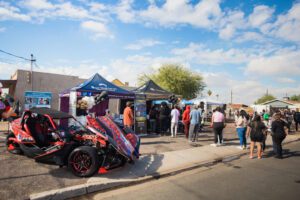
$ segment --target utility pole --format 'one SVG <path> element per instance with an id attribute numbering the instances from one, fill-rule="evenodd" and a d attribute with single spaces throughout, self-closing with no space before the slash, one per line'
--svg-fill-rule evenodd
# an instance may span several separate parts
<path id="1" fill-rule="evenodd" d="M 233 102 L 233 93 L 231 89 L 231 106 Z"/>
<path id="2" fill-rule="evenodd" d="M 35 59 L 34 58 L 32 53 L 31 56 L 31 60 L 30 58 L 31 67 L 30 72 L 31 70 L 31 91 L 33 91 L 33 63 L 37 60 Z"/>

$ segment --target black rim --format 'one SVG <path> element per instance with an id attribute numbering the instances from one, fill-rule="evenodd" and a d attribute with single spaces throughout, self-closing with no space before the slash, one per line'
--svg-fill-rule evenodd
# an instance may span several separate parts
<path id="1" fill-rule="evenodd" d="M 72 159 L 71 165 L 75 172 L 77 172 L 79 174 L 85 174 L 91 168 L 92 164 L 92 158 L 89 154 L 85 152 L 80 151 L 75 153 Z"/>

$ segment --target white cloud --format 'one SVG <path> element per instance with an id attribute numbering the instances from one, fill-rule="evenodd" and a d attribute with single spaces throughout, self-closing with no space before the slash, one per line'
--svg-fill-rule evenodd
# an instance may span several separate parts
<path id="1" fill-rule="evenodd" d="M 134 1 L 132 0 L 121 0 L 120 3 L 113 8 L 113 11 L 122 22 L 126 23 L 130 23 L 135 22 L 135 17 L 136 19 L 135 12 L 131 6 Z"/>
<path id="2" fill-rule="evenodd" d="M 242 33 L 238 36 L 237 36 L 235 40 L 238 42 L 254 41 L 259 42 L 266 42 L 267 40 L 260 34 L 256 32 L 244 32 Z"/>
<path id="3" fill-rule="evenodd" d="M 227 25 L 225 28 L 221 29 L 219 33 L 219 37 L 222 39 L 230 39 L 234 36 L 235 32 L 235 28 L 231 25 Z"/>
<path id="4" fill-rule="evenodd" d="M 277 81 L 280 83 L 287 84 L 296 83 L 296 81 L 294 79 L 286 77 L 280 77 L 276 79 L 278 80 Z"/>
<path id="5" fill-rule="evenodd" d="M 40 10 L 43 9 L 54 9 L 55 7 L 52 3 L 47 1 L 48 0 L 24 0 L 20 2 L 20 5 L 22 5 L 27 8 L 32 9 Z"/>
<path id="6" fill-rule="evenodd" d="M 278 16 L 276 22 L 272 25 L 272 29 L 270 30 L 270 34 L 276 37 L 282 38 L 282 39 L 295 42 L 300 42 L 300 3 L 297 3 L 293 5 L 293 7 L 287 12 L 289 13 L 283 14 Z"/>
<path id="7" fill-rule="evenodd" d="M 187 24 L 198 27 L 202 27 L 211 28 L 214 26 L 214 22 L 218 20 L 221 16 L 220 0 L 201 0 L 195 5 L 190 4 L 189 1 L 183 0 L 166 0 L 164 4 L 160 7 L 156 5 L 153 1 L 146 10 L 139 11 L 138 14 L 142 21 L 144 21 L 159 25 L 168 27 L 169 26 L 173 26 L 179 24 Z"/>
<path id="8" fill-rule="evenodd" d="M 142 49 L 146 47 L 151 47 L 157 45 L 163 44 L 163 42 L 157 40 L 151 39 L 143 39 L 139 40 L 132 44 L 127 45 L 125 48 L 125 49 L 134 50 L 138 50 Z"/>
<path id="9" fill-rule="evenodd" d="M 227 50 L 221 49 L 211 49 L 207 48 L 203 45 L 200 44 L 190 43 L 188 47 L 182 48 L 176 48 L 171 51 L 172 54 L 178 57 L 184 58 L 186 60 L 192 63 L 203 64 L 212 65 L 233 64 L 239 64 L 248 62 L 248 61 L 257 56 L 254 54 L 249 52 L 249 50 L 232 48 Z"/>
<path id="10" fill-rule="evenodd" d="M 93 34 L 93 38 L 96 39 L 100 37 L 105 37 L 112 38 L 114 37 L 107 28 L 106 25 L 100 22 L 92 21 L 86 21 L 81 23 L 81 28 L 82 28 L 92 33 Z"/>
<path id="11" fill-rule="evenodd" d="M 261 56 L 257 58 L 251 60 L 248 64 L 246 70 L 247 73 L 251 73 L 259 75 L 300 75 L 300 61 L 299 59 L 300 55 L 300 51 L 298 50 L 283 49 L 276 52 L 270 56 Z"/>
<path id="12" fill-rule="evenodd" d="M 0 2 L 0 21 L 11 20 L 28 21 L 32 20 L 31 19 L 31 17 L 25 14 L 22 14 L 19 8 L 12 6 L 11 7 L 8 3 L 2 2 Z"/>
<path id="13" fill-rule="evenodd" d="M 249 22 L 252 27 L 259 27 L 270 20 L 272 17 L 275 10 L 274 8 L 271 8 L 267 6 L 263 5 L 259 5 L 259 6 L 254 7 L 253 13 L 249 16 Z"/>

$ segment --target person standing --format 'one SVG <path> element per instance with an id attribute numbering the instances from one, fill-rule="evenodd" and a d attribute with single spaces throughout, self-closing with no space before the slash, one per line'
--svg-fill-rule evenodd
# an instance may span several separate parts
<path id="1" fill-rule="evenodd" d="M 251 143 L 250 144 L 250 154 L 249 158 L 252 159 L 253 157 L 254 146 L 256 145 L 257 149 L 257 155 L 258 159 L 261 159 L 262 155 L 262 149 L 261 144 L 264 138 L 264 131 L 266 131 L 266 127 L 267 128 L 263 122 L 261 120 L 261 116 L 257 115 L 252 122 L 248 125 L 247 130 L 247 136 L 248 138 L 250 134 Z"/>
<path id="2" fill-rule="evenodd" d="M 285 138 L 288 134 L 288 126 L 286 122 L 282 120 L 282 116 L 281 113 L 275 113 L 274 117 L 274 121 L 273 121 L 271 126 L 272 136 L 273 146 L 273 150 L 275 154 L 275 158 L 282 159 L 282 143 Z"/>
<path id="3" fill-rule="evenodd" d="M 269 129 L 270 129 L 270 114 L 266 112 L 263 116 L 263 122 L 267 129 L 268 130 L 264 131 L 263 137 L 264 136 L 261 145 L 262 143 L 262 153 L 265 151 L 266 145 L 267 134 Z"/>
<path id="4" fill-rule="evenodd" d="M 190 119 L 189 136 L 189 141 L 190 143 L 195 142 L 198 138 L 198 130 L 200 122 L 201 117 L 201 113 L 198 111 L 198 107 L 199 106 L 195 105 L 193 110 L 190 113 Z"/>
<path id="5" fill-rule="evenodd" d="M 296 131 L 298 131 L 298 124 L 300 124 L 300 112 L 294 112 L 293 115 L 295 126 Z"/>
<path id="6" fill-rule="evenodd" d="M 236 128 L 237 132 L 240 142 L 240 146 L 237 148 L 242 149 L 246 149 L 246 133 L 248 121 L 248 116 L 246 112 L 247 111 L 241 110 L 238 118 L 236 124 Z"/>
<path id="7" fill-rule="evenodd" d="M 225 117 L 223 113 L 221 112 L 221 108 L 219 107 L 218 106 L 215 110 L 215 111 L 212 116 L 211 123 L 211 127 L 213 128 L 214 134 L 214 142 L 213 146 L 217 146 L 218 144 L 222 145 L 223 143 L 223 133 L 222 133 L 225 126 Z"/>
<path id="8" fill-rule="evenodd" d="M 161 104 L 161 108 L 159 114 L 160 127 L 160 131 L 162 135 L 166 134 L 167 130 L 169 126 L 169 122 L 170 110 L 166 102 L 162 102 Z"/>
<path id="9" fill-rule="evenodd" d="M 133 112 L 131 108 L 132 103 L 131 102 L 127 102 L 126 104 L 126 108 L 124 110 L 123 117 L 123 121 L 124 127 L 132 129 L 133 128 L 134 120 Z"/>
<path id="10" fill-rule="evenodd" d="M 149 114 L 150 128 L 151 132 L 154 133 L 156 132 L 156 123 L 157 117 L 158 111 L 157 113 L 156 107 L 154 104 L 150 110 Z"/>
<path id="11" fill-rule="evenodd" d="M 178 109 L 176 105 L 174 106 L 173 107 L 173 108 L 171 112 L 171 137 L 175 137 L 177 136 L 178 124 L 180 114 Z"/>
<path id="12" fill-rule="evenodd" d="M 190 106 L 186 106 L 185 112 L 184 110 L 182 117 L 182 120 L 184 124 L 184 132 L 187 139 L 189 135 L 190 118 Z"/>

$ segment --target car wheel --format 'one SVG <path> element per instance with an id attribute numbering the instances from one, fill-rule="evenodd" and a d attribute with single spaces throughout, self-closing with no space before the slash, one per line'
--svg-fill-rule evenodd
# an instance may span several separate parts
<path id="1" fill-rule="evenodd" d="M 99 167 L 99 161 L 96 149 L 92 147 L 86 146 L 82 146 L 73 150 L 69 156 L 68 161 L 68 167 L 72 172 L 75 175 L 81 177 L 87 177 L 91 176 L 96 173 Z"/>
<path id="2" fill-rule="evenodd" d="M 9 133 L 6 138 L 6 147 L 8 152 L 15 154 L 22 154 L 22 150 L 20 148 L 19 144 L 15 142 L 12 140 L 11 139 L 11 138 L 15 138 L 15 135 L 13 133 Z"/>

